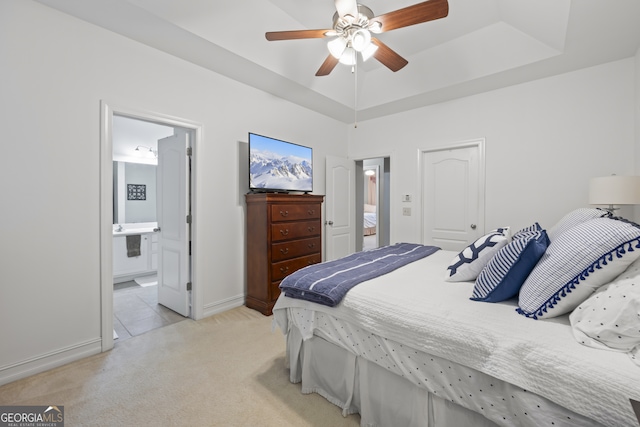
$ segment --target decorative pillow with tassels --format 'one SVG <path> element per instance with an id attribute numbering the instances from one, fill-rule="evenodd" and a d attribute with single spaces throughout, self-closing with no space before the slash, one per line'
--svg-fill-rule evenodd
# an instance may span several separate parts
<path id="1" fill-rule="evenodd" d="M 559 236 L 566 231 L 577 225 L 592 219 L 599 218 L 611 218 L 612 214 L 608 211 L 598 208 L 578 208 L 568 213 L 549 230 L 548 231 L 548 236 L 551 241 L 555 240 Z"/>
<path id="2" fill-rule="evenodd" d="M 570 312 L 585 300 L 600 287 L 609 282 L 621 273 L 633 262 L 640 257 L 640 225 L 620 218 L 598 218 L 583 222 L 565 231 L 552 241 L 547 250 L 520 289 L 518 313 L 536 319 L 556 317 Z"/>

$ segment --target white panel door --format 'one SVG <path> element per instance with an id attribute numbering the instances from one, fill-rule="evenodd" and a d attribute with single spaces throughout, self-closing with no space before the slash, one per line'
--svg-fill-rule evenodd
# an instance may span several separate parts
<path id="1" fill-rule="evenodd" d="M 423 152 L 422 156 L 423 244 L 438 246 L 446 250 L 461 250 L 471 242 L 484 234 L 484 169 L 482 165 L 482 142 L 455 148 Z"/>
<path id="2" fill-rule="evenodd" d="M 157 215 L 159 231 L 158 248 L 158 302 L 168 308 L 184 316 L 190 316 L 190 292 L 187 287 L 190 280 L 189 225 L 187 219 L 189 205 L 188 200 L 188 188 L 189 160 L 186 149 L 189 145 L 189 133 L 184 129 L 176 128 L 174 135 L 158 141 L 157 194 Z"/>
<path id="3" fill-rule="evenodd" d="M 326 261 L 337 259 L 355 252 L 355 241 L 356 237 L 355 228 L 355 162 L 350 159 L 327 156 L 326 161 L 325 227 L 325 255 Z"/>

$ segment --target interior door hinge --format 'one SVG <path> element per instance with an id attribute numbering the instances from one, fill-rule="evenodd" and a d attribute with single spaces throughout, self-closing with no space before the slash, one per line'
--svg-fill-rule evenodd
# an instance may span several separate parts
<path id="1" fill-rule="evenodd" d="M 191 291 L 192 289 L 192 282 L 187 282 L 187 291 Z"/>
<path id="2" fill-rule="evenodd" d="M 188 156 L 192 156 L 192 147 L 187 147 L 186 151 L 186 155 Z"/>
<path id="3" fill-rule="evenodd" d="M 186 217 L 186 223 L 191 224 L 192 222 L 192 215 L 190 214 L 189 213 Z"/>

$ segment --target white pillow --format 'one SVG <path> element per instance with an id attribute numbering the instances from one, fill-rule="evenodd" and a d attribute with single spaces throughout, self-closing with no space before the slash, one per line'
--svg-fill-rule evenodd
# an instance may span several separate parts
<path id="1" fill-rule="evenodd" d="M 503 227 L 492 231 L 477 240 L 462 251 L 454 258 L 445 273 L 445 281 L 454 282 L 475 280 L 479 274 L 493 256 L 510 241 L 510 227 Z"/>
<path id="2" fill-rule="evenodd" d="M 597 218 L 579 224 L 564 232 L 551 242 L 547 250 L 520 289 L 518 313 L 535 319 L 555 317 L 570 312 L 589 297 L 594 291 L 620 274 L 633 262 L 640 257 L 640 226 L 624 220 L 609 218 Z"/>
<path id="3" fill-rule="evenodd" d="M 569 316 L 574 336 L 577 341 L 586 346 L 603 349 L 628 353 L 632 360 L 640 367 L 640 257 L 622 274 L 612 282 L 602 287 L 573 311 Z"/>
<path id="4" fill-rule="evenodd" d="M 598 208 L 578 208 L 568 213 L 548 231 L 548 236 L 551 242 L 564 232 L 579 224 L 592 219 L 606 217 L 612 217 L 612 214 L 608 211 Z"/>

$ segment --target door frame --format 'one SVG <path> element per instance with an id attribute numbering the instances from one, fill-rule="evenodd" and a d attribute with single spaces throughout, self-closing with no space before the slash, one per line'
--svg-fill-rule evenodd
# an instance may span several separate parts
<path id="1" fill-rule="evenodd" d="M 379 240 L 380 234 L 380 210 L 379 208 L 382 203 L 383 206 L 386 201 L 382 196 L 381 191 L 381 186 L 380 182 L 381 178 L 381 170 L 380 165 L 377 164 L 372 167 L 375 173 L 376 181 L 375 185 L 376 209 L 376 235 L 375 233 L 376 249 L 380 244 Z M 363 164 L 363 181 L 367 180 L 365 178 L 364 171 L 368 168 L 372 168 L 371 166 L 365 167 Z M 361 230 L 361 235 L 363 241 L 364 239 L 364 228 L 362 225 Z M 364 182 L 361 189 L 361 191 L 367 192 L 364 188 Z M 359 217 L 365 216 L 358 213 Z M 363 211 L 365 206 L 362 206 Z M 382 215 L 383 219 L 384 219 L 384 214 Z M 361 243 L 364 245 L 364 242 Z"/>
<path id="2" fill-rule="evenodd" d="M 448 144 L 431 148 L 418 149 L 418 175 L 420 178 L 420 202 L 417 206 L 419 210 L 420 226 L 420 239 L 422 244 L 424 244 L 425 228 L 425 223 L 424 202 L 423 197 L 425 189 L 425 181 L 423 159 L 424 155 L 428 153 L 458 149 L 478 147 L 479 186 L 478 191 L 478 223 L 481 227 L 481 231 L 485 231 L 485 187 L 486 183 L 485 160 L 485 137 L 480 138 Z"/>
<path id="3" fill-rule="evenodd" d="M 101 100 L 100 105 L 100 215 L 99 222 L 100 258 L 100 289 L 101 311 L 101 348 L 102 352 L 112 349 L 114 345 L 113 332 L 113 201 L 113 138 L 113 115 L 121 115 L 136 119 L 177 127 L 181 127 L 189 130 L 193 133 L 192 150 L 196 154 L 202 138 L 202 124 L 154 112 L 118 105 Z M 191 316 L 194 320 L 202 317 L 201 293 L 198 284 L 196 256 L 197 250 L 197 217 L 194 213 L 191 225 L 191 262 L 192 268 L 191 277 L 192 283 Z M 196 179 L 197 173 L 196 162 L 192 162 L 192 166 L 190 175 L 192 212 L 196 212 L 197 203 L 196 196 Z"/>
<path id="4" fill-rule="evenodd" d="M 399 199 L 397 195 L 401 192 L 397 190 L 398 180 L 393 178 L 393 175 L 396 174 L 394 163 L 397 151 L 393 150 L 388 152 L 372 153 L 371 155 L 354 157 L 354 161 L 362 163 L 366 160 L 377 159 L 388 159 L 389 165 L 389 178 L 388 185 L 384 183 L 384 188 L 381 182 L 385 173 L 384 166 L 379 171 L 378 182 L 377 184 L 379 201 L 384 201 L 384 212 L 380 213 L 378 218 L 377 233 L 384 233 L 388 234 L 388 242 L 382 242 L 382 244 L 393 244 L 395 235 L 395 231 L 393 225 L 395 221 L 396 217 L 394 205 L 394 200 Z M 384 225 L 382 232 L 380 224 L 380 215 L 382 216 Z M 364 207 L 362 205 L 357 215 L 361 215 Z M 378 245 L 381 245 L 380 236 L 378 236 Z M 389 196 L 382 193 L 385 188 Z M 380 209 L 380 202 L 377 207 Z"/>

